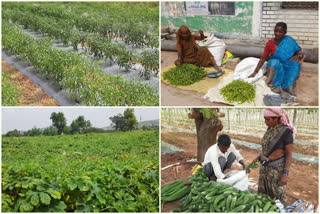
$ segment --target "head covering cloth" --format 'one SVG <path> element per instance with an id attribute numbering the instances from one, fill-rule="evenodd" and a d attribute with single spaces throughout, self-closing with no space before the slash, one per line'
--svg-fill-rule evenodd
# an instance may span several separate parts
<path id="1" fill-rule="evenodd" d="M 287 114 L 283 109 L 279 108 L 268 108 L 264 110 L 264 117 L 280 117 L 280 123 L 284 125 L 286 125 L 292 130 L 293 134 L 294 137 L 296 133 L 296 128 L 292 125 L 289 118 Z"/>
<path id="2" fill-rule="evenodd" d="M 192 42 L 195 47 L 197 47 L 197 45 L 195 41 L 192 37 L 192 35 L 190 30 L 186 25 L 185 27 L 184 25 L 180 27 L 176 33 L 176 37 L 177 43 L 181 44 L 181 40 L 182 36 L 181 38 L 182 33 L 189 33 L 189 37 L 188 40 L 191 39 L 192 39 Z"/>

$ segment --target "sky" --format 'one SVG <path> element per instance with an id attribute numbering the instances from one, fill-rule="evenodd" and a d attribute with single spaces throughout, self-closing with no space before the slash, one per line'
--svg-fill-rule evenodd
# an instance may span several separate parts
<path id="1" fill-rule="evenodd" d="M 116 115 L 125 111 L 126 107 L 103 107 L 99 108 L 79 107 L 61 107 L 21 108 L 2 108 L 2 134 L 15 129 L 22 131 L 28 130 L 34 127 L 43 128 L 51 126 L 52 122 L 50 118 L 52 112 L 63 112 L 66 118 L 68 125 L 79 116 L 83 115 L 86 120 L 90 120 L 93 127 L 97 127 L 100 128 L 110 126 L 111 124 L 109 117 Z M 138 121 L 143 121 L 159 119 L 159 108 L 147 108 L 134 108 L 134 112 Z"/>

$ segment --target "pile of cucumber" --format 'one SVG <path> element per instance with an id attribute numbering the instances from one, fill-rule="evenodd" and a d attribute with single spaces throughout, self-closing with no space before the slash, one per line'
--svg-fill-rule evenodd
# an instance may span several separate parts
<path id="1" fill-rule="evenodd" d="M 174 198 L 182 197 L 180 204 L 181 208 L 176 208 L 170 211 L 173 212 L 275 212 L 279 212 L 279 210 L 275 204 L 275 201 L 268 196 L 263 194 L 253 194 L 248 191 L 241 191 L 229 185 L 219 184 L 215 182 L 209 181 L 205 174 L 204 175 L 203 169 L 199 169 L 195 175 L 190 177 L 187 184 L 183 184 L 182 180 L 172 183 L 174 189 L 183 189 L 191 184 L 191 190 L 188 194 L 183 197 L 182 193 L 176 195 L 176 197 L 171 197 Z M 164 192 L 170 192 L 170 188 L 168 184 Z M 165 202 L 164 200 L 161 201 Z"/>
<path id="2" fill-rule="evenodd" d="M 161 188 L 161 200 L 163 203 L 166 202 L 173 201 L 181 198 L 188 194 L 191 190 L 191 188 L 185 185 L 182 180 L 180 180 L 172 183 Z"/>

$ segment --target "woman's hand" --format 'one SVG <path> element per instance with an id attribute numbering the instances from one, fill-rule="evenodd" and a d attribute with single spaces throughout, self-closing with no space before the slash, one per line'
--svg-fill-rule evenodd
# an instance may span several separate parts
<path id="1" fill-rule="evenodd" d="M 199 30 L 199 32 L 201 40 L 205 39 L 204 32 L 201 30 Z"/>
<path id="2" fill-rule="evenodd" d="M 284 174 L 282 174 L 280 178 L 279 185 L 282 186 L 287 184 L 287 182 L 288 176 Z"/>
<path id="3" fill-rule="evenodd" d="M 180 59 L 179 58 L 176 62 L 176 66 L 180 67 L 182 63 L 182 60 Z"/>
<path id="4" fill-rule="evenodd" d="M 252 78 L 256 76 L 257 72 L 253 72 L 249 77 L 248 75 L 248 78 Z"/>
<path id="5" fill-rule="evenodd" d="M 244 160 L 241 160 L 239 163 L 243 166 L 243 170 L 247 171 L 246 172 L 246 174 L 250 173 L 250 169 L 247 169 L 246 165 L 245 164 Z"/>
<path id="6" fill-rule="evenodd" d="M 261 57 L 254 71 L 248 78 L 250 78 L 255 77 L 258 72 L 261 68 L 266 60 L 266 58 L 262 57 Z"/>
<path id="7" fill-rule="evenodd" d="M 290 58 L 292 62 L 293 61 L 295 62 L 300 61 L 300 56 L 299 55 L 295 55 Z"/>
<path id="8" fill-rule="evenodd" d="M 251 162 L 253 164 L 257 162 L 259 162 L 258 157 Z"/>
<path id="9" fill-rule="evenodd" d="M 175 61 L 175 65 L 179 67 L 180 67 L 183 61 L 182 54 L 182 53 L 178 51 L 178 59 Z"/>
<path id="10" fill-rule="evenodd" d="M 303 50 L 299 50 L 301 51 L 298 51 L 290 58 L 291 60 L 297 62 L 295 61 L 300 61 L 304 58 L 304 54 Z"/>

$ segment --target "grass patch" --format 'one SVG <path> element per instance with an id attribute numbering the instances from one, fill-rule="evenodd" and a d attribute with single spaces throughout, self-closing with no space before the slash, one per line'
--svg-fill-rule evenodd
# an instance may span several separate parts
<path id="1" fill-rule="evenodd" d="M 8 71 L 4 70 L 2 72 L 2 105 L 5 106 L 13 106 L 18 104 L 19 102 L 18 100 L 19 92 L 18 88 L 15 86 L 14 82 L 11 77 Z"/>

